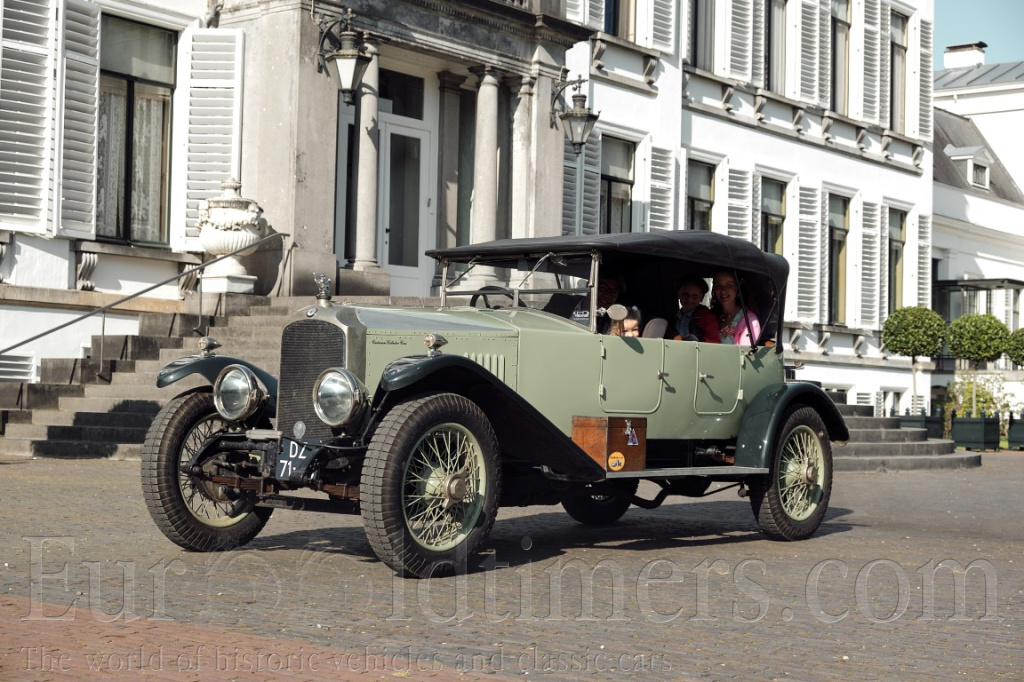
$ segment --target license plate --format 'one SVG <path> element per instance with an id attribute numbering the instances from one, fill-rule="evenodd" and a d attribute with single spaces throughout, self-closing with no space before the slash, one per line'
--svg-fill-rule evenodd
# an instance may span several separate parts
<path id="1" fill-rule="evenodd" d="M 308 483 L 309 473 L 309 468 L 322 450 L 320 446 L 297 441 L 284 437 L 282 441 L 282 447 L 278 454 L 275 469 L 275 478 L 279 481 L 300 484 Z"/>

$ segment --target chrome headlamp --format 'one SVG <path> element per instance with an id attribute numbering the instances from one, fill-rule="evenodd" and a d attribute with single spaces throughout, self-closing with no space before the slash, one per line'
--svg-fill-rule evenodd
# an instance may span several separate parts
<path id="1" fill-rule="evenodd" d="M 242 365 L 229 365 L 221 371 L 215 383 L 213 393 L 215 405 L 219 414 L 228 421 L 236 421 L 243 420 L 254 414 L 267 398 L 268 393 L 266 389 L 256 376 L 249 368 Z"/>
<path id="2" fill-rule="evenodd" d="M 332 427 L 338 427 L 351 423 L 361 414 L 366 403 L 367 392 L 357 377 L 345 368 L 329 368 L 320 374 L 314 385 L 313 396 L 315 411 L 322 421 Z"/>

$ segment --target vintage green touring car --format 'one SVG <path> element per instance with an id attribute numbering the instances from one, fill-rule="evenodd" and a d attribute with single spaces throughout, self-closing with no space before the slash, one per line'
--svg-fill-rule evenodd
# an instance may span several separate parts
<path id="1" fill-rule="evenodd" d="M 612 524 L 633 505 L 654 509 L 670 495 L 703 496 L 714 481 L 728 482 L 750 501 L 759 527 L 773 539 L 796 540 L 813 535 L 825 516 L 832 483 L 831 441 L 844 442 L 849 433 L 835 405 L 816 384 L 787 381 L 780 339 L 788 263 L 746 242 L 706 231 L 505 240 L 427 252 L 440 263 L 444 284 L 439 307 L 405 308 L 332 302 L 329 279 L 320 277 L 321 294 L 293 316 L 283 330 L 280 369 L 276 376 L 247 362 L 207 351 L 173 362 L 162 370 L 157 385 L 166 386 L 197 372 L 211 385 L 177 395 L 155 418 L 143 450 L 142 485 L 149 510 L 162 532 L 176 544 L 194 551 L 226 550 L 246 544 L 261 531 L 275 507 L 361 514 L 370 545 L 381 560 L 403 576 L 422 577 L 473 569 L 472 556 L 485 542 L 501 506 L 558 505 L 583 524 Z M 760 321 L 760 335 L 747 345 L 673 339 L 673 323 L 679 310 L 675 284 L 683 277 L 709 278 L 725 270 L 738 281 L 743 309 Z M 599 333 L 609 320 L 627 316 L 627 307 L 637 307 L 656 332 L 635 337 Z M 618 302 L 602 308 L 601 281 L 617 283 Z M 654 482 L 661 490 L 649 500 L 636 495 L 640 479 Z M 301 488 L 320 492 L 318 496 L 288 494 Z"/>

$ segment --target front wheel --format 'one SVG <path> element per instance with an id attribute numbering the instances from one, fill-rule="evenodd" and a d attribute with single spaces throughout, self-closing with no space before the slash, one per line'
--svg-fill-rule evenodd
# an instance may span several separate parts
<path id="1" fill-rule="evenodd" d="M 754 514 L 762 531 L 774 538 L 784 540 L 800 540 L 811 536 L 821 524 L 829 503 L 832 480 L 832 453 L 826 429 L 819 415 L 813 408 L 803 406 L 793 408 L 786 413 L 776 446 L 770 472 L 766 480 L 751 486 L 750 497 Z"/>
<path id="2" fill-rule="evenodd" d="M 263 529 L 273 509 L 254 507 L 254 500 L 244 494 L 229 490 L 184 470 L 194 455 L 213 437 L 228 430 L 228 424 L 217 414 L 211 391 L 201 389 L 177 396 L 160 410 L 148 432 L 142 451 L 141 473 L 143 494 L 149 511 L 157 525 L 167 538 L 185 549 L 193 551 L 215 551 L 228 550 L 247 544 Z M 215 457 L 202 466 L 205 474 L 220 473 L 219 460 Z"/>
<path id="3" fill-rule="evenodd" d="M 459 394 L 439 393 L 412 399 L 394 406 L 380 422 L 366 452 L 361 481 L 361 509 L 367 538 L 378 557 L 399 574 L 422 578 L 464 570 L 470 557 L 485 540 L 493 524 L 500 496 L 501 476 L 498 442 L 490 422 L 477 405 Z"/>

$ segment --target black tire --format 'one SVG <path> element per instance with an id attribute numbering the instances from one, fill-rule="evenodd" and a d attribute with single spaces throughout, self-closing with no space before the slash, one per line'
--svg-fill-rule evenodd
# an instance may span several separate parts
<path id="1" fill-rule="evenodd" d="M 380 422 L 368 447 L 361 476 L 361 512 L 368 541 L 380 560 L 401 575 L 420 578 L 463 572 L 468 566 L 468 561 L 486 539 L 495 519 L 501 489 L 501 470 L 497 438 L 484 412 L 467 398 L 449 392 L 422 396 L 397 404 Z"/>
<path id="2" fill-rule="evenodd" d="M 252 507 L 252 500 L 245 500 L 181 471 L 202 444 L 213 434 L 227 429 L 227 425 L 217 413 L 210 388 L 187 392 L 175 397 L 157 414 L 148 432 L 142 451 L 141 474 L 143 495 L 150 513 L 159 528 L 169 540 L 190 551 L 224 551 L 243 546 L 253 539 L 264 527 L 273 510 L 269 508 Z M 228 514 L 235 504 L 245 511 L 233 517 Z"/>
<path id="3" fill-rule="evenodd" d="M 785 540 L 802 540 L 814 534 L 824 518 L 830 499 L 833 469 L 831 446 L 823 421 L 813 408 L 805 406 L 792 407 L 785 415 L 776 443 L 769 475 L 751 486 L 750 495 L 753 512 L 761 530 L 774 539 Z"/>
<path id="4" fill-rule="evenodd" d="M 566 512 L 575 520 L 583 525 L 600 526 L 609 525 L 619 520 L 631 506 L 630 498 L 636 493 L 639 483 L 638 479 L 624 479 L 602 483 L 602 489 L 614 488 L 614 492 L 596 492 L 590 495 L 582 496 L 570 496 L 562 499 L 562 505 Z"/>

